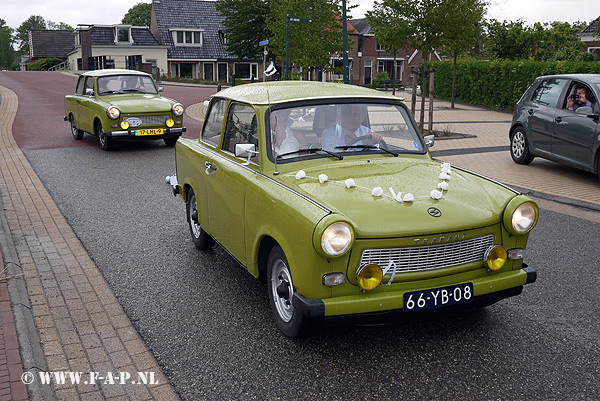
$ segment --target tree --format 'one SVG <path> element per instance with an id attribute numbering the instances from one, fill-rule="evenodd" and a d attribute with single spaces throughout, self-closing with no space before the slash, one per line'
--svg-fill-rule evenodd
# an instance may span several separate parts
<path id="1" fill-rule="evenodd" d="M 327 70 L 331 69 L 330 55 L 342 49 L 341 4 L 336 0 L 270 0 L 270 13 L 266 19 L 271 32 L 270 41 L 271 52 L 281 60 L 285 60 L 286 52 L 286 17 L 310 19 L 312 23 L 289 22 L 289 57 L 298 67 L 305 68 L 317 67 Z"/>
<path id="2" fill-rule="evenodd" d="M 28 31 L 36 29 L 46 29 L 46 23 L 43 17 L 34 15 L 32 15 L 19 26 L 16 33 L 17 44 L 21 53 L 29 53 L 29 38 Z"/>
<path id="3" fill-rule="evenodd" d="M 451 109 L 455 107 L 456 70 L 457 58 L 469 53 L 477 43 L 480 36 L 483 32 L 483 18 L 486 8 L 486 4 L 484 0 L 445 0 L 443 3 L 444 10 L 442 13 L 446 22 L 443 29 L 441 50 L 445 53 L 453 57 L 453 74 L 451 104 Z"/>
<path id="4" fill-rule="evenodd" d="M 75 29 L 71 26 L 63 22 L 56 23 L 52 21 L 49 20 L 47 24 L 47 28 L 51 30 L 73 30 Z"/>
<path id="5" fill-rule="evenodd" d="M 388 5 L 375 2 L 372 10 L 366 13 L 366 17 L 369 21 L 369 25 L 376 41 L 388 54 L 393 54 L 394 60 L 394 67 L 396 64 L 396 56 L 401 48 L 408 48 L 411 38 L 411 33 L 410 22 L 400 15 Z M 395 94 L 396 80 L 396 74 L 393 74 L 393 94 Z"/>
<path id="6" fill-rule="evenodd" d="M 5 25 L 7 23 L 2 19 L 0 19 L 0 68 L 4 69 L 8 69 L 12 66 L 13 62 L 14 55 L 12 33 L 13 35 L 13 29 Z"/>
<path id="7" fill-rule="evenodd" d="M 231 54 L 236 55 L 239 59 L 248 58 L 253 59 L 259 56 L 260 48 L 258 44 L 260 41 L 271 38 L 271 34 L 267 26 L 267 19 L 269 12 L 269 4 L 267 0 L 217 0 L 215 6 L 217 10 L 223 18 L 222 24 L 225 28 L 224 33 L 226 38 L 225 49 Z"/>
<path id="8" fill-rule="evenodd" d="M 138 3 L 130 8 L 123 18 L 121 22 L 123 24 L 138 26 L 150 26 L 151 21 L 151 17 L 152 5 L 149 3 Z"/>

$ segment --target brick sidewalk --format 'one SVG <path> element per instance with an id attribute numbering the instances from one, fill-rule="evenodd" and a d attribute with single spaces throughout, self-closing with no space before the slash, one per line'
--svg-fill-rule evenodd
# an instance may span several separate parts
<path id="1" fill-rule="evenodd" d="M 5 268 L 0 250 L 0 401 L 11 400 L 17 401 L 24 400 L 28 400 L 28 396 L 26 386 L 21 380 L 23 369 L 19 351 L 16 331 L 8 289 Z"/>
<path id="2" fill-rule="evenodd" d="M 12 126 L 18 106 L 18 98 L 13 91 L 0 86 L 0 198 L 9 233 L 4 233 L 17 260 L 13 263 L 23 270 L 26 286 L 25 302 L 30 301 L 31 306 L 25 308 L 33 314 L 32 324 L 35 336 L 39 333 L 38 348 L 40 341 L 48 372 L 83 372 L 82 383 L 74 385 L 68 381 L 64 384 L 52 384 L 51 392 L 60 400 L 175 400 L 179 399 L 129 320 L 110 288 L 63 216 L 12 137 Z M 129 373 L 132 379 L 138 379 L 138 372 L 153 372 L 155 384 L 120 384 L 101 379 L 92 384 L 88 382 L 89 372 L 97 372 L 105 378 L 112 373 L 116 379 L 119 373 Z M 16 346 L 15 330 L 10 328 L 10 313 L 0 312 L 6 341 L 4 348 L 14 350 Z M 24 363 L 30 360 L 19 333 L 19 340 L 24 371 L 33 373 L 33 378 L 39 380 L 40 365 Z M 38 382 L 28 386 L 30 399 L 45 400 L 49 398 L 34 392 L 40 387 Z M 13 368 L 15 373 L 9 374 L 10 383 L 18 384 L 21 378 L 18 368 Z M 14 352 L 7 352 L 8 369 L 15 360 Z M 46 392 L 48 384 L 41 386 Z M 6 292 L 6 284 L 0 290 Z M 21 326 L 17 323 L 17 332 Z"/>

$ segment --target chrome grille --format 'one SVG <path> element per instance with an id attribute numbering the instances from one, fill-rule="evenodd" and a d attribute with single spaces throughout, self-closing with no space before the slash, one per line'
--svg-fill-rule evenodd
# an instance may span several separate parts
<path id="1" fill-rule="evenodd" d="M 167 115 L 151 115 L 147 116 L 137 116 L 125 117 L 124 120 L 129 122 L 132 126 L 138 126 L 161 125 L 165 125 L 166 120 L 170 117 Z M 130 123 L 135 120 L 141 120 L 141 124 L 137 124 L 138 121 L 134 124 Z"/>
<path id="2" fill-rule="evenodd" d="M 384 249 L 368 249 L 364 250 L 361 257 L 360 266 L 371 264 L 377 264 L 385 271 L 392 261 L 395 266 L 395 273 L 392 268 L 387 270 L 386 274 L 398 274 L 402 273 L 424 271 L 445 268 L 482 260 L 487 249 L 494 244 L 494 236 L 488 235 L 466 240 L 435 245 Z"/>

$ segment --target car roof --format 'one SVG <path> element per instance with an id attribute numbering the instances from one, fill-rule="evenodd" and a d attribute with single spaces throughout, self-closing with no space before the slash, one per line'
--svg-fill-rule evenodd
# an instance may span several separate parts
<path id="1" fill-rule="evenodd" d="M 362 98 L 393 100 L 401 100 L 393 95 L 358 86 L 334 83 L 303 81 L 278 81 L 274 82 L 247 84 L 231 87 L 217 93 L 213 97 L 223 98 L 250 104 L 261 105 L 284 103 L 296 101 L 335 98 L 351 99 Z"/>
<path id="2" fill-rule="evenodd" d="M 150 76 L 150 74 L 141 71 L 125 69 L 102 69 L 98 70 L 88 71 L 81 74 L 83 76 L 91 76 L 98 77 L 102 76 L 119 75 L 133 75 Z"/>
<path id="3" fill-rule="evenodd" d="M 550 78 L 557 78 L 576 79 L 588 81 L 594 83 L 600 83 L 600 74 L 560 74 L 556 75 L 551 75 L 541 76 L 537 78 L 539 79 Z"/>

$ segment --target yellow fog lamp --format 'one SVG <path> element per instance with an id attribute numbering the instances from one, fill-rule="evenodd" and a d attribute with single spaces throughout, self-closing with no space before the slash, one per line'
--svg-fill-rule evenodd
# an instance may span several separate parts
<path id="1" fill-rule="evenodd" d="M 130 125 L 128 121 L 122 121 L 120 124 L 121 128 L 125 130 L 129 128 Z"/>
<path id="2" fill-rule="evenodd" d="M 170 118 L 166 120 L 166 126 L 170 128 L 174 126 L 174 120 Z"/>
<path id="3" fill-rule="evenodd" d="M 377 265 L 373 264 L 363 265 L 358 271 L 357 274 L 357 281 L 360 288 L 365 291 L 371 290 L 377 287 L 381 282 L 383 277 L 383 273 L 381 268 Z"/>
<path id="4" fill-rule="evenodd" d="M 502 246 L 494 245 L 489 247 L 486 251 L 484 256 L 486 265 L 490 271 L 497 271 L 503 267 L 507 260 L 507 252 Z"/>

